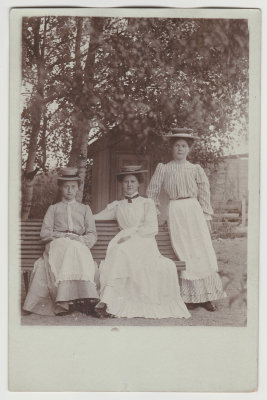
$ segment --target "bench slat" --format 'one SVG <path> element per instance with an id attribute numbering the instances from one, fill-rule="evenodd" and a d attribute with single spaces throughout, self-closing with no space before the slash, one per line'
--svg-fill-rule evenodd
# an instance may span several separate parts
<path id="1" fill-rule="evenodd" d="M 39 236 L 42 224 L 42 220 L 28 220 L 21 222 L 21 264 L 23 271 L 28 272 L 32 270 L 34 262 L 42 255 L 45 247 L 45 244 L 41 241 Z M 110 241 L 120 230 L 116 221 L 96 221 L 96 227 L 98 235 L 98 240 L 94 247 L 91 249 L 92 255 L 95 261 L 99 262 L 105 258 L 107 246 Z M 155 237 L 161 254 L 166 257 L 174 261 L 178 271 L 185 270 L 185 262 L 178 260 L 171 245 L 167 224 L 159 227 L 159 234 Z"/>

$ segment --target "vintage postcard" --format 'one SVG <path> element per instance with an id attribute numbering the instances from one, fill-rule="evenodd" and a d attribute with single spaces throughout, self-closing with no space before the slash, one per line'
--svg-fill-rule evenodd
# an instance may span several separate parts
<path id="1" fill-rule="evenodd" d="M 257 390 L 259 194 L 260 92 L 260 35 L 261 13 L 256 9 L 159 9 L 17 8 L 10 12 L 10 157 L 9 226 L 10 230 L 9 297 L 9 382 L 11 391 L 127 391 L 248 392 Z"/>

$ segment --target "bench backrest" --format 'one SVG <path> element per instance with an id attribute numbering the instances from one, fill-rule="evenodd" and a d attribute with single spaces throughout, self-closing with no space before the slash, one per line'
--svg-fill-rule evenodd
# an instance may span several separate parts
<path id="1" fill-rule="evenodd" d="M 214 211 L 218 213 L 222 212 L 223 214 L 224 212 L 231 213 L 236 213 L 241 214 L 242 210 L 242 201 L 238 200 L 234 200 L 232 201 L 225 202 L 221 201 L 213 202 L 212 206 L 213 206 Z"/>
<path id="2" fill-rule="evenodd" d="M 44 245 L 40 240 L 40 232 L 42 221 L 40 220 L 29 220 L 21 222 L 21 263 L 22 267 L 33 267 L 33 262 L 42 255 L 44 249 Z M 107 247 L 110 240 L 120 231 L 116 221 L 96 221 L 96 227 L 98 235 L 98 240 L 91 250 L 93 258 L 97 261 L 103 260 L 105 257 Z M 178 259 L 173 250 L 171 244 L 167 225 L 159 227 L 159 232 L 156 238 L 159 249 L 161 254 L 177 262 Z"/>

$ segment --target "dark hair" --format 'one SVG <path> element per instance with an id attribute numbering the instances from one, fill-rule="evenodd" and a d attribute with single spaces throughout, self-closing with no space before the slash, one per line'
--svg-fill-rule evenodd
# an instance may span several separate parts
<path id="1" fill-rule="evenodd" d="M 144 182 L 144 178 L 143 174 L 137 173 L 139 174 L 132 173 L 128 173 L 126 174 L 118 175 L 117 178 L 119 182 L 123 182 L 124 178 L 127 176 L 131 175 L 135 176 L 139 183 L 140 184 Z"/>
<path id="2" fill-rule="evenodd" d="M 55 199 L 53 203 L 54 204 L 55 204 L 61 201 L 62 199 L 61 187 L 65 181 L 59 180 L 57 180 L 57 183 L 58 187 Z M 78 187 L 80 187 L 81 181 L 81 180 L 77 181 L 76 181 L 78 185 Z"/>
<path id="3" fill-rule="evenodd" d="M 173 147 L 175 143 L 179 140 L 183 140 L 186 141 L 190 149 L 192 147 L 194 143 L 194 139 L 186 138 L 181 138 L 177 137 L 175 138 L 170 138 L 170 147 Z"/>
<path id="4" fill-rule="evenodd" d="M 57 180 L 57 184 L 59 188 L 66 182 L 69 180 Z M 74 180 L 77 182 L 78 186 L 79 187 L 81 183 L 81 180 Z M 70 181 L 72 181 L 71 179 Z"/>

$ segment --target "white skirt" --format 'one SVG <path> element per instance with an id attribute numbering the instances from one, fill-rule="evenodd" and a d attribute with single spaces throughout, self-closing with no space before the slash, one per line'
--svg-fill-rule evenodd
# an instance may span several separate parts
<path id="1" fill-rule="evenodd" d="M 226 297 L 218 272 L 218 267 L 216 255 L 213 247 L 208 227 L 201 207 L 197 199 L 193 198 L 187 199 L 171 200 L 169 204 L 168 223 L 171 240 L 173 248 L 178 258 L 186 263 L 186 270 L 181 272 L 181 294 L 185 302 L 192 303 L 204 302 L 218 299 Z"/>
<path id="2" fill-rule="evenodd" d="M 123 230 L 109 243 L 106 259 L 100 263 L 100 281 L 101 287 L 100 296 L 101 302 L 107 304 L 107 311 L 115 316 L 131 318 L 135 317 L 152 318 L 189 318 L 190 314 L 187 309 L 180 295 L 179 283 L 175 264 L 167 258 L 162 256 L 158 250 L 156 241 L 154 237 L 142 237 L 134 233 L 131 238 L 122 243 L 118 244 L 119 238 L 126 235 Z"/>
<path id="3" fill-rule="evenodd" d="M 58 238 L 46 245 L 45 250 L 42 257 L 35 261 L 33 270 L 31 274 L 30 286 L 23 307 L 24 310 L 41 315 L 53 316 L 61 312 L 68 311 L 69 307 L 69 301 L 88 298 L 99 298 L 95 282 L 97 266 L 92 257 L 90 250 L 83 244 L 77 241 L 65 238 Z"/>
<path id="4" fill-rule="evenodd" d="M 95 261 L 94 261 L 90 250 L 81 242 L 67 238 L 58 238 L 49 243 L 49 263 L 54 274 L 55 278 L 55 285 L 58 286 L 59 282 L 63 281 L 80 280 L 94 282 L 95 270 Z"/>

